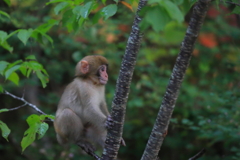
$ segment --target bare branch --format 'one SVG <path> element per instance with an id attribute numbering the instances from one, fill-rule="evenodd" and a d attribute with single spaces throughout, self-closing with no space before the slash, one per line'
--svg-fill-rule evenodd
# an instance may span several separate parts
<path id="1" fill-rule="evenodd" d="M 231 4 L 238 6 L 240 6 L 240 4 L 229 1 L 222 1 L 220 2 Z"/>
<path id="2" fill-rule="evenodd" d="M 191 160 L 196 160 L 201 157 L 203 156 L 203 154 L 207 151 L 203 148 L 202 150 L 192 157 L 188 159 Z"/>
<path id="3" fill-rule="evenodd" d="M 13 111 L 21 108 L 27 105 L 27 103 L 26 103 L 22 105 L 14 108 L 8 109 L 8 111 Z"/>
<path id="4" fill-rule="evenodd" d="M 24 104 L 15 108 L 9 109 L 9 111 L 11 111 L 16 110 L 25 106 L 29 106 L 35 110 L 40 114 L 47 115 L 47 114 L 42 111 L 35 105 L 31 103 L 30 103 L 23 98 L 24 96 L 21 97 L 21 98 L 14 95 L 5 90 L 4 93 L 6 95 L 8 95 L 15 99 L 19 100 L 23 102 L 24 102 Z M 48 120 L 53 121 L 53 119 L 48 118 Z"/>

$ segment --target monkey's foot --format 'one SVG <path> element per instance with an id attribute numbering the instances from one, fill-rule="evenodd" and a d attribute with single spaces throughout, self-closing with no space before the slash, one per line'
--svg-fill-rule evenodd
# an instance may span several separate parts
<path id="1" fill-rule="evenodd" d="M 110 114 L 107 118 L 106 123 L 105 121 L 105 125 L 107 129 L 111 129 L 114 125 L 113 119 L 112 118 Z"/>

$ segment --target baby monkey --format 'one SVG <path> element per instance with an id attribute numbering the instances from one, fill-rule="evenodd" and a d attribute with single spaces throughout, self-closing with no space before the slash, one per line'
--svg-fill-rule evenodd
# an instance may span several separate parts
<path id="1" fill-rule="evenodd" d="M 93 147 L 92 143 L 99 144 L 103 149 L 107 134 L 107 128 L 110 123 L 111 125 L 111 120 L 110 116 L 105 100 L 105 85 L 107 84 L 108 78 L 107 70 L 108 68 L 108 63 L 107 59 L 102 56 L 96 55 L 92 56 L 86 56 L 77 64 L 75 74 L 75 78 L 66 88 L 63 93 L 59 103 L 54 122 L 54 127 L 57 134 L 57 139 L 60 144 L 75 143 L 87 152 L 92 154 L 95 150 L 95 147 Z M 123 139 L 121 139 L 121 143 L 125 146 L 125 143 Z"/>

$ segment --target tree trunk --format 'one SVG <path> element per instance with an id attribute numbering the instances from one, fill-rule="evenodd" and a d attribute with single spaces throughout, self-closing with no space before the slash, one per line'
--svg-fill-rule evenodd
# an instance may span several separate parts
<path id="1" fill-rule="evenodd" d="M 156 160 L 161 146 L 163 142 L 164 138 L 164 134 L 166 133 L 172 113 L 173 112 L 180 88 L 182 82 L 187 68 L 189 64 L 194 45 L 196 41 L 199 32 L 207 11 L 209 4 L 212 0 L 199 0 L 194 7 L 192 15 L 186 33 L 185 37 L 181 45 L 181 48 L 171 75 L 168 86 L 158 113 L 158 115 L 152 131 L 147 144 L 145 150 L 141 159 L 144 160 Z"/>
<path id="2" fill-rule="evenodd" d="M 117 158 L 117 154 L 120 146 L 120 141 L 122 136 L 124 120 L 125 115 L 126 105 L 130 88 L 130 86 L 134 69 L 137 57 L 137 56 L 142 38 L 142 33 L 140 33 L 139 24 L 141 21 L 141 19 L 138 14 L 141 9 L 146 5 L 147 1 L 148 0 L 140 0 L 138 7 L 138 9 L 136 15 L 129 38 L 127 44 L 124 57 L 122 61 L 121 67 L 119 75 L 117 82 L 115 95 L 112 104 L 112 111 L 111 115 L 113 120 L 114 125 L 111 130 L 108 131 L 107 138 L 105 142 L 105 145 L 104 150 L 102 155 L 102 159 L 107 160 L 115 159 Z"/>

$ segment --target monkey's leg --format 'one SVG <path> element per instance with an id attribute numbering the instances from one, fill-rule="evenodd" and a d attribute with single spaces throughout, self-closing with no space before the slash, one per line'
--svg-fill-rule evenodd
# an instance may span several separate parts
<path id="1" fill-rule="evenodd" d="M 67 142 L 67 141 L 71 141 L 78 145 L 80 147 L 87 153 L 92 156 L 96 158 L 97 157 L 99 157 L 94 153 L 95 149 L 88 141 L 83 138 L 85 138 L 84 127 L 80 118 L 76 115 L 74 111 L 68 108 L 67 108 L 63 110 L 57 115 L 55 120 L 54 123 L 55 128 L 58 134 L 57 135 L 58 141 L 63 144 Z"/>

